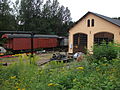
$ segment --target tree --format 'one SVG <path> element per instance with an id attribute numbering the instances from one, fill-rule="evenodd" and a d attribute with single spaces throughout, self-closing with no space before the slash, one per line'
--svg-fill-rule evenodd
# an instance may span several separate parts
<path id="1" fill-rule="evenodd" d="M 49 0 L 44 4 L 43 13 L 42 19 L 43 17 L 45 21 L 46 19 L 47 25 L 43 25 L 46 26 L 46 31 L 51 33 L 54 34 L 60 35 L 64 35 L 68 32 L 66 30 L 70 23 L 71 19 L 70 14 L 71 16 L 70 11 L 69 9 L 64 7 L 65 6 L 60 6 L 58 1 L 57 0 L 53 0 L 53 2 L 52 2 Z"/>
<path id="2" fill-rule="evenodd" d="M 21 0 L 20 7 L 20 12 L 19 10 L 20 16 L 20 22 L 23 23 L 23 30 L 31 30 L 31 25 L 33 14 L 33 0 Z"/>
<path id="3" fill-rule="evenodd" d="M 12 15 L 12 8 L 10 8 L 10 6 L 11 2 L 8 0 L 0 0 L 0 30 L 15 30 L 15 23 L 16 25 L 14 15 Z"/>
<path id="4" fill-rule="evenodd" d="M 24 30 L 39 31 L 40 33 L 47 34 L 53 34 L 62 35 L 66 35 L 67 31 L 66 30 L 70 23 L 71 22 L 70 11 L 69 9 L 64 7 L 65 6 L 60 6 L 58 1 L 56 0 L 47 0 L 43 5 L 43 0 L 21 0 L 19 14 L 19 19 L 18 21 L 22 23 L 18 26 L 22 26 L 20 28 L 20 30 Z"/>

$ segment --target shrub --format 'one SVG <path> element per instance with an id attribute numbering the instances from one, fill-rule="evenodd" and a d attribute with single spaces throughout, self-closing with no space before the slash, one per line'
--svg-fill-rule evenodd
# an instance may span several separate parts
<path id="1" fill-rule="evenodd" d="M 114 43 L 110 43 L 106 44 L 104 41 L 102 44 L 98 45 L 94 45 L 93 52 L 93 56 L 95 59 L 96 61 L 96 59 L 100 61 L 107 61 L 117 58 L 118 54 L 118 53 L 120 50 L 119 45 Z M 97 60 L 97 62 L 98 62 L 98 61 Z"/>

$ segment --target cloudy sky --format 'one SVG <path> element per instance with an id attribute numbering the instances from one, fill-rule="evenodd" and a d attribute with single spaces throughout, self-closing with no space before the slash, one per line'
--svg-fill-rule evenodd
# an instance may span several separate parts
<path id="1" fill-rule="evenodd" d="M 58 0 L 60 3 L 60 5 L 64 5 L 64 6 L 69 8 L 71 12 L 71 16 L 74 22 L 75 21 L 76 21 L 83 16 L 83 15 L 89 11 L 104 15 L 110 17 L 120 17 L 120 0 Z M 11 0 L 14 1 L 16 0 Z"/>
<path id="2" fill-rule="evenodd" d="M 120 0 L 58 0 L 60 3 L 61 4 L 69 8 L 71 12 L 72 19 L 75 21 L 82 17 L 85 13 L 89 11 L 97 13 L 110 17 L 120 17 Z"/>

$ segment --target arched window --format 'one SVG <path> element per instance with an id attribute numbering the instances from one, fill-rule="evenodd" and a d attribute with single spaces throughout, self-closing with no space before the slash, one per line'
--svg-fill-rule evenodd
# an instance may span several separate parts
<path id="1" fill-rule="evenodd" d="M 88 19 L 87 22 L 87 26 L 90 27 L 90 19 Z"/>
<path id="2" fill-rule="evenodd" d="M 92 25 L 90 26 L 94 27 L 94 19 L 93 18 L 91 23 Z"/>
<path id="3" fill-rule="evenodd" d="M 94 43 L 100 45 L 104 40 L 108 45 L 109 42 L 113 42 L 114 38 L 114 34 L 106 32 L 98 32 L 100 33 L 96 33 L 94 36 Z"/>

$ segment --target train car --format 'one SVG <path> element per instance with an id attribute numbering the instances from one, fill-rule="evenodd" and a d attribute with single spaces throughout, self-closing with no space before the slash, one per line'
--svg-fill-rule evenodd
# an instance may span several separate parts
<path id="1" fill-rule="evenodd" d="M 66 37 L 59 37 L 59 46 L 65 47 L 68 46 L 68 38 Z"/>
<path id="2" fill-rule="evenodd" d="M 58 46 L 60 50 L 60 51 L 64 51 L 67 52 L 68 50 L 68 37 L 59 36 L 58 40 L 59 44 L 59 46 Z"/>
<path id="3" fill-rule="evenodd" d="M 4 46 L 6 49 L 17 50 L 27 50 L 31 49 L 31 35 L 29 34 L 5 34 L 1 36 L 3 37 L 1 38 L 6 38 L 7 39 L 7 43 L 4 44 Z M 33 38 L 33 42 L 34 44 L 33 45 L 34 49 L 41 48 L 53 48 L 58 46 L 58 36 L 56 35 L 34 35 Z"/>

